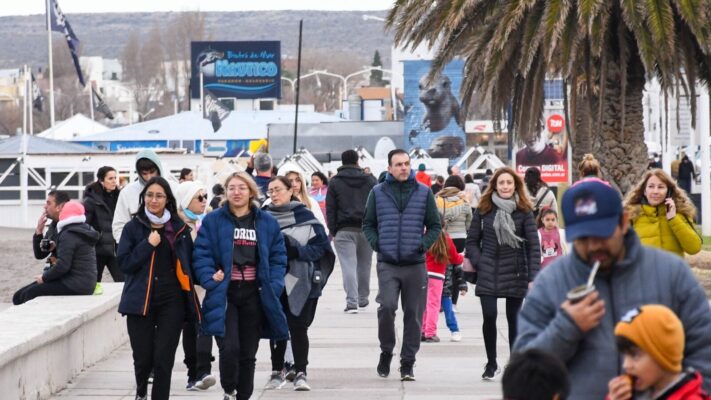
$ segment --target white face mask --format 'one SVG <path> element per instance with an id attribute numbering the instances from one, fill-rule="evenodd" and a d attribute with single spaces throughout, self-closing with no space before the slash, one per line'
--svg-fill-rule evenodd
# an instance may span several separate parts
<path id="1" fill-rule="evenodd" d="M 659 162 L 660 158 L 659 160 L 659 157 L 655 157 L 654 160 L 655 162 Z"/>

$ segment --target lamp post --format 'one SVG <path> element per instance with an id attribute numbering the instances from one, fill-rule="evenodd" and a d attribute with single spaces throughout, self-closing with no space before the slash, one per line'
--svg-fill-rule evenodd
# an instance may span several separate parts
<path id="1" fill-rule="evenodd" d="M 290 85 L 291 86 L 292 94 L 295 93 L 295 83 L 296 79 L 292 79 L 284 77 L 281 77 L 281 80 L 287 81 Z"/>

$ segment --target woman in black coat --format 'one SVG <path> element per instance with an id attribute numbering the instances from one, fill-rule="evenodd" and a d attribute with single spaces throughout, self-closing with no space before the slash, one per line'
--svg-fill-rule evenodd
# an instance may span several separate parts
<path id="1" fill-rule="evenodd" d="M 466 256 L 477 270 L 478 276 L 475 293 L 480 299 L 484 319 L 483 332 L 488 361 L 481 379 L 490 380 L 499 372 L 496 360 L 496 336 L 497 298 L 505 298 L 510 347 L 512 347 L 517 333 L 516 319 L 529 285 L 534 279 L 540 268 L 540 251 L 537 230 L 530 202 L 523 182 L 513 169 L 506 167 L 496 171 L 480 201 L 478 211 L 474 213 L 466 241 Z"/>
<path id="2" fill-rule="evenodd" d="M 193 245 L 189 227 L 178 216 L 175 199 L 166 180 L 160 176 L 149 179 L 140 194 L 138 211 L 124 227 L 118 249 L 119 264 L 126 278 L 118 309 L 119 313 L 127 316 L 127 326 L 133 357 L 134 370 L 137 388 L 136 399 L 146 399 L 149 374 L 154 371 L 151 400 L 169 399 L 171 378 L 175 355 L 186 313 L 196 313 L 196 319 L 201 320 L 198 299 L 194 291 L 191 269 Z"/>
<path id="3" fill-rule="evenodd" d="M 115 282 L 124 282 L 124 277 L 118 265 L 116 254 L 116 243 L 112 231 L 112 223 L 119 193 L 117 173 L 113 167 L 103 166 L 97 172 L 97 181 L 90 184 L 85 189 L 83 202 L 85 210 L 86 222 L 100 234 L 99 240 L 96 245 L 97 283 L 101 281 L 105 266 Z"/>

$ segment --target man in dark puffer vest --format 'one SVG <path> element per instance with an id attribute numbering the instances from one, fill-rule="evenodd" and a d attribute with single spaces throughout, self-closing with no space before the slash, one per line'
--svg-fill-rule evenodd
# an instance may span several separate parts
<path id="1" fill-rule="evenodd" d="M 410 157 L 404 150 L 396 149 L 388 154 L 388 171 L 384 182 L 374 187 L 368 198 L 363 224 L 363 232 L 370 245 L 378 254 L 377 270 L 379 290 L 376 300 L 379 304 L 378 313 L 378 333 L 381 349 L 381 353 L 377 371 L 381 377 L 388 377 L 390 370 L 390 364 L 395 343 L 395 315 L 400 297 L 404 314 L 403 321 L 403 342 L 401 352 L 401 380 L 406 381 L 414 380 L 413 366 L 420 343 L 420 335 L 427 290 L 427 275 L 425 265 L 425 253 L 440 234 L 441 224 L 434 197 L 429 189 L 415 180 L 415 175 L 410 166 Z"/>

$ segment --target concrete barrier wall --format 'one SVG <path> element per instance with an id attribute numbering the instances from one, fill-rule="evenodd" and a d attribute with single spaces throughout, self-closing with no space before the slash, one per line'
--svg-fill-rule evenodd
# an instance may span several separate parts
<path id="1" fill-rule="evenodd" d="M 0 399 L 46 399 L 66 386 L 70 380 L 85 368 L 104 358 L 128 340 L 125 319 L 117 311 L 122 288 L 122 283 L 103 283 L 104 294 L 96 296 L 56 296 L 40 297 L 20 306 L 13 306 L 0 313 Z"/>

